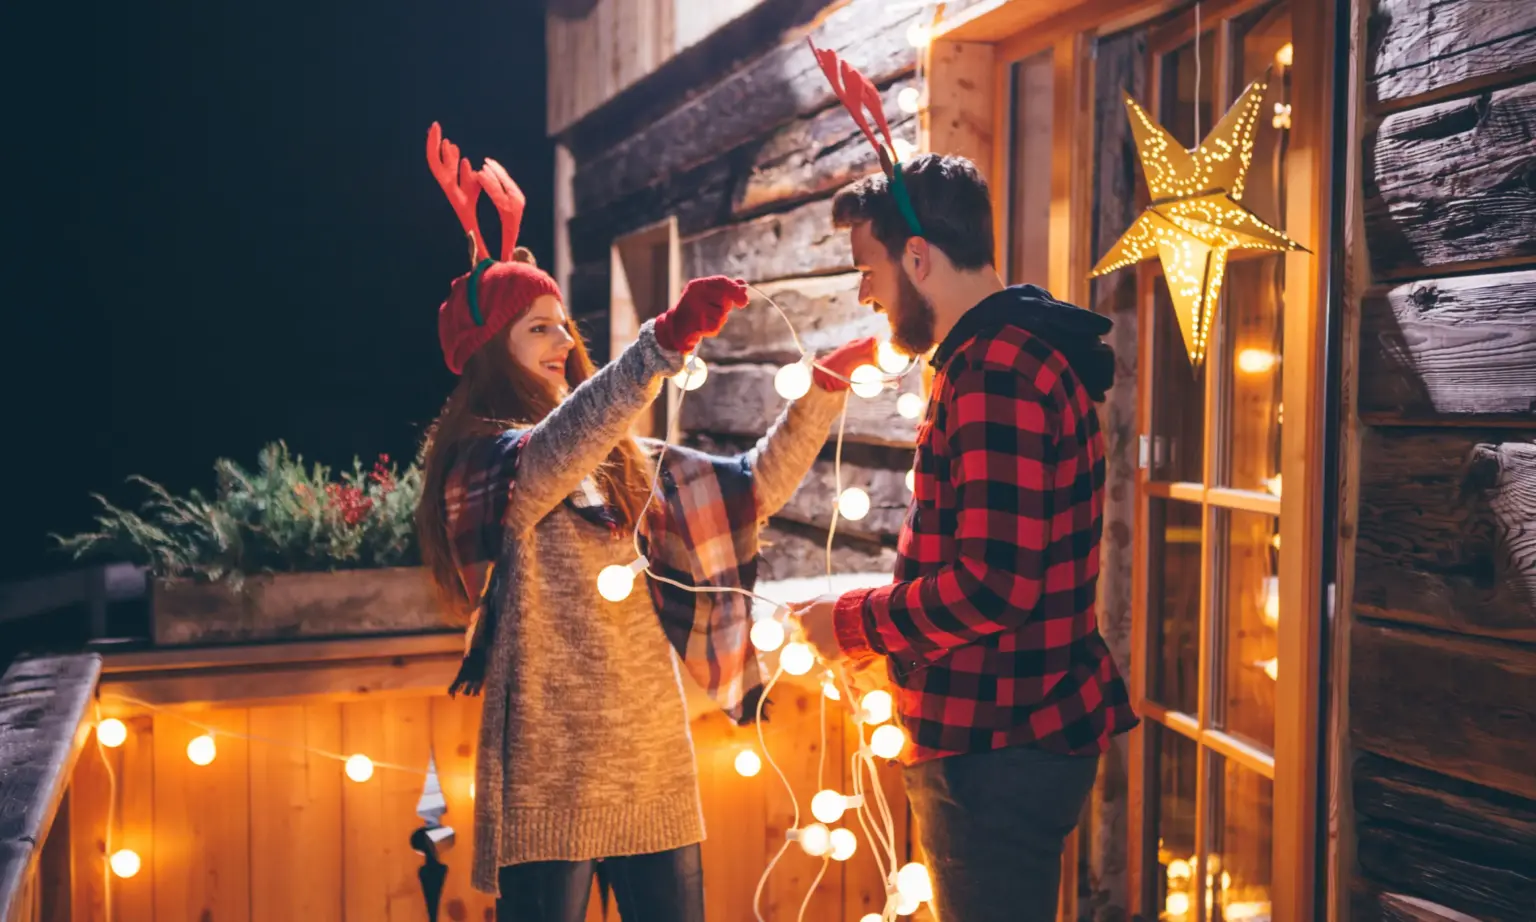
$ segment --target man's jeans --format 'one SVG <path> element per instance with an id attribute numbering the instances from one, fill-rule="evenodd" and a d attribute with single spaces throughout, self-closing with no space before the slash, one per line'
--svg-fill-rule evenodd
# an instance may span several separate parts
<path id="1" fill-rule="evenodd" d="M 904 775 L 909 799 L 917 824 L 917 833 L 933 877 L 937 922 L 1051 922 L 1056 916 L 1063 840 L 1075 827 L 1095 779 L 1098 757 L 1063 756 L 1026 745 L 993 751 L 942 758 L 906 768 Z"/>

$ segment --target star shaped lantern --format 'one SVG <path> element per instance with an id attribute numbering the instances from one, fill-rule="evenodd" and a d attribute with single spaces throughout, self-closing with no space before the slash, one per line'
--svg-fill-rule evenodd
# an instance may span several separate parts
<path id="1" fill-rule="evenodd" d="M 1127 93 L 1125 101 L 1152 202 L 1096 265 L 1091 274 L 1093 278 L 1158 255 L 1192 365 L 1203 362 L 1220 292 L 1228 250 L 1243 248 L 1283 251 L 1305 249 L 1278 229 L 1270 226 L 1241 204 L 1246 174 L 1249 169 L 1262 101 L 1268 78 L 1252 83 L 1195 150 L 1186 150 Z"/>

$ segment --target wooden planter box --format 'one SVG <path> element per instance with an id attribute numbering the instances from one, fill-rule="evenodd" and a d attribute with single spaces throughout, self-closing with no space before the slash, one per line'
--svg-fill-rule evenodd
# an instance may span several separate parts
<path id="1" fill-rule="evenodd" d="M 171 646 L 418 632 L 454 629 L 443 615 L 426 571 L 418 567 L 313 573 L 281 574 L 249 578 L 238 591 L 224 585 L 177 580 L 157 580 L 152 587 L 151 612 L 153 638 L 156 645 Z"/>

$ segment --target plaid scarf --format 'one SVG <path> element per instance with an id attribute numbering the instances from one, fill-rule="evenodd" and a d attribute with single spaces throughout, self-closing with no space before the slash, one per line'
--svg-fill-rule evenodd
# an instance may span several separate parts
<path id="1" fill-rule="evenodd" d="M 758 514 L 750 465 L 747 456 L 725 458 L 669 444 L 662 459 L 657 497 L 640 528 L 640 544 L 653 574 L 687 587 L 751 590 L 755 584 L 758 553 Z M 510 490 L 515 489 L 517 457 L 526 432 L 508 431 L 495 438 L 474 440 L 460 449 L 445 483 L 445 516 L 454 560 L 466 587 L 480 587 L 480 601 L 466 634 L 466 655 L 449 692 L 478 694 L 483 681 L 487 649 L 495 633 L 503 555 L 501 526 Z M 751 722 L 762 692 L 764 671 L 749 640 L 752 601 L 738 592 L 696 592 L 647 577 L 647 587 L 665 633 L 684 666 L 711 698 L 737 723 Z M 618 530 L 617 519 L 589 478 L 564 501 L 569 509 L 590 521 Z M 662 443 L 645 441 L 654 456 Z"/>

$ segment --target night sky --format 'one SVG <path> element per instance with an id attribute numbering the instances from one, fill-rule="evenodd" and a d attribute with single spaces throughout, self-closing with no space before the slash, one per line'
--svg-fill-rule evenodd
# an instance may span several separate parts
<path id="1" fill-rule="evenodd" d="M 476 163 L 489 154 L 504 163 L 530 199 L 522 240 L 550 265 L 552 149 L 545 137 L 543 20 L 533 0 L 456 0 L 407 4 L 151 0 L 144 4 L 89 1 L 82 5 L 6 4 L 0 28 L 7 106 L 4 164 L 9 250 L 3 264 L 4 509 L 0 513 L 0 581 L 71 565 L 47 547 L 46 534 L 89 526 L 91 490 L 137 502 L 123 478 L 138 472 L 178 490 L 212 487 L 212 461 L 221 455 L 252 464 L 260 445 L 280 438 L 307 457 L 337 465 L 385 452 L 407 460 L 452 384 L 436 343 L 435 313 L 453 276 L 467 270 L 467 255 L 452 212 L 424 165 L 424 133 L 435 118 Z M 495 215 L 482 195 L 482 225 L 497 243 Z"/>

